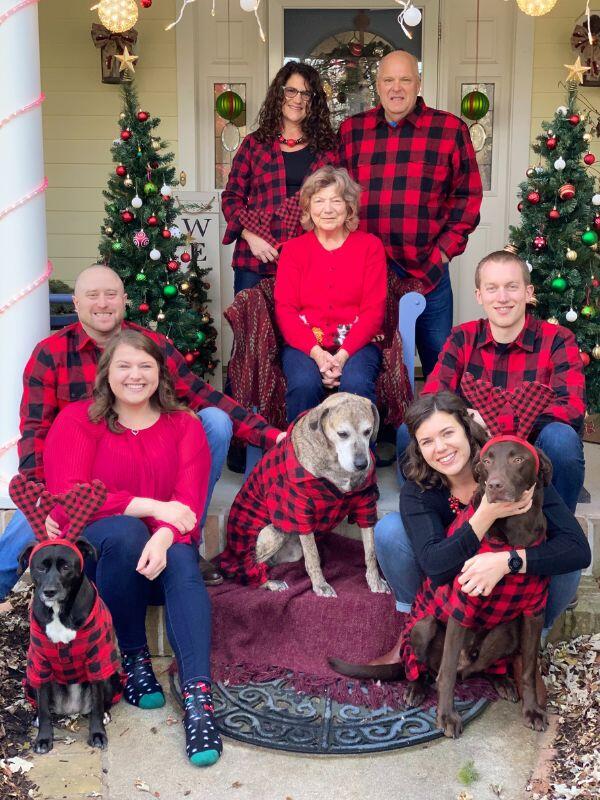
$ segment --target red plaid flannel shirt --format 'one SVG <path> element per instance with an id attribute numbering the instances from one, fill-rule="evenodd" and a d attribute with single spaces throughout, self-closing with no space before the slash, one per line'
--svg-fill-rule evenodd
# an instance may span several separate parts
<path id="1" fill-rule="evenodd" d="M 523 331 L 506 347 L 499 348 L 492 335 L 489 322 L 483 319 L 475 320 L 453 328 L 421 393 L 435 393 L 442 390 L 455 392 L 462 396 L 460 385 L 464 373 L 469 372 L 477 379 L 486 380 L 498 387 L 513 390 L 525 382 L 538 381 L 554 390 L 556 398 L 535 421 L 532 437 L 536 437 L 544 425 L 557 420 L 570 425 L 577 431 L 581 430 L 586 409 L 584 372 L 574 334 L 564 327 L 550 324 L 527 314 Z"/>
<path id="2" fill-rule="evenodd" d="M 258 534 L 269 523 L 282 532 L 304 535 L 312 533 L 321 534 L 330 532 L 347 517 L 362 528 L 373 527 L 377 521 L 377 500 L 379 496 L 373 464 L 363 487 L 351 492 L 342 492 L 324 478 L 316 478 L 301 465 L 296 457 L 291 439 L 292 424 L 286 438 L 267 453 L 255 468 L 237 495 L 229 513 L 227 529 L 227 547 L 221 556 L 220 567 L 226 574 L 244 584 L 259 585 L 268 580 L 267 564 L 255 562 L 255 547 Z"/>
<path id="3" fill-rule="evenodd" d="M 409 618 L 403 630 L 400 651 L 408 680 L 416 680 L 425 667 L 416 658 L 410 639 L 410 633 L 415 624 L 425 617 L 433 615 L 445 625 L 450 617 L 467 629 L 488 630 L 513 620 L 522 615 L 537 616 L 545 610 L 549 578 L 522 573 L 515 575 L 508 574 L 497 583 L 489 596 L 470 596 L 463 592 L 457 576 L 453 583 L 434 588 L 429 578 L 425 579 L 413 603 Z M 477 553 L 494 552 L 510 552 L 512 546 L 505 542 L 485 536 Z M 472 505 L 460 512 L 448 529 L 447 536 L 451 536 L 476 511 Z M 496 669 L 492 666 L 489 671 L 505 672 L 505 662 L 503 658 Z M 540 543 L 546 535 L 544 530 L 536 543 Z"/>
<path id="4" fill-rule="evenodd" d="M 355 115 L 344 121 L 340 127 L 340 165 L 345 167 L 364 190 L 361 196 L 360 227 L 380 237 L 384 244 L 388 259 L 395 262 L 411 276 L 422 280 L 426 292 L 431 291 L 439 282 L 447 268 L 442 259 L 442 252 L 450 259 L 464 252 L 468 237 L 479 223 L 479 211 L 482 199 L 482 185 L 475 154 L 467 127 L 461 120 L 452 114 L 427 107 L 422 98 L 418 98 L 415 109 L 395 127 L 388 125 L 381 106 Z"/>
<path id="5" fill-rule="evenodd" d="M 235 242 L 232 267 L 268 275 L 275 274 L 277 262 L 263 263 L 253 255 L 247 242 L 240 237 L 244 228 L 260 236 L 273 246 L 278 247 L 289 238 L 293 238 L 304 232 L 300 224 L 301 213 L 298 204 L 298 193 L 287 198 L 285 166 L 279 143 L 275 141 L 268 143 L 259 143 L 253 134 L 249 134 L 242 142 L 233 160 L 226 188 L 222 194 L 222 209 L 227 225 L 223 240 L 224 245 Z M 337 153 L 316 153 L 309 174 L 327 164 L 336 163 Z"/>
<path id="6" fill-rule="evenodd" d="M 27 659 L 26 675 L 24 683 L 26 695 L 30 702 L 35 703 L 35 691 L 43 684 L 51 681 L 64 685 L 105 680 L 120 672 L 120 662 L 116 647 L 113 625 L 109 610 L 96 591 L 96 598 L 89 616 L 70 643 L 51 642 L 31 611 L 30 618 L 30 641 Z M 114 703 L 119 701 L 121 694 L 113 696 Z"/>
<path id="7" fill-rule="evenodd" d="M 19 470 L 29 479 L 44 480 L 43 463 L 43 446 L 49 429 L 57 414 L 69 403 L 91 396 L 101 349 L 85 332 L 80 323 L 73 323 L 40 342 L 34 350 L 24 370 L 23 393 L 20 410 Z M 250 412 L 191 372 L 180 353 L 162 334 L 125 322 L 122 326 L 142 331 L 159 345 L 165 355 L 178 398 L 195 411 L 214 405 L 226 412 L 232 419 L 236 436 L 261 448 L 268 448 L 274 444 L 280 431 L 272 427 L 261 417 Z"/>

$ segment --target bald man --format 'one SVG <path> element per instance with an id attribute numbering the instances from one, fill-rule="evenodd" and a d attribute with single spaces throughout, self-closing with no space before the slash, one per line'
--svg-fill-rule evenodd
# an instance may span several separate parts
<path id="1" fill-rule="evenodd" d="M 344 121 L 340 128 L 340 161 L 364 190 L 361 197 L 360 228 L 380 236 L 384 244 L 390 268 L 402 278 L 413 277 L 423 281 L 427 307 L 417 322 L 416 341 L 425 377 L 433 370 L 439 353 L 452 327 L 452 293 L 448 271 L 449 260 L 465 251 L 468 237 L 478 224 L 482 193 L 481 179 L 467 126 L 451 113 L 428 108 L 419 94 L 421 86 L 416 57 L 404 51 L 393 51 L 380 60 L 376 86 L 381 102 L 376 108 L 355 115 Z"/>
<path id="2" fill-rule="evenodd" d="M 232 399 L 218 391 L 190 371 L 183 357 L 162 334 L 124 321 L 127 297 L 120 277 L 111 269 L 103 265 L 92 265 L 81 272 L 75 283 L 73 300 L 79 321 L 62 329 L 40 342 L 35 348 L 24 370 L 22 399 L 20 411 L 19 471 L 29 479 L 44 482 L 43 449 L 48 430 L 59 411 L 67 404 L 90 396 L 95 379 L 97 363 L 104 347 L 111 337 L 123 328 L 132 328 L 144 332 L 162 348 L 179 399 L 195 411 L 203 424 L 211 453 L 211 468 L 203 525 L 213 489 L 220 475 L 232 434 L 258 447 L 269 448 L 284 434 L 271 426 L 261 417 L 243 408 Z M 16 580 L 18 556 L 34 536 L 22 513 L 17 510 L 0 539 L 0 601 L 11 590 Z M 206 584 L 222 583 L 222 578 L 211 562 L 201 559 L 201 569 Z"/>

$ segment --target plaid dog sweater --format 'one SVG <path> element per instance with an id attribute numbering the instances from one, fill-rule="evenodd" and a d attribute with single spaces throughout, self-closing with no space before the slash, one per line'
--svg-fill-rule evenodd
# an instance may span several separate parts
<path id="1" fill-rule="evenodd" d="M 277 445 L 270 449 L 254 469 L 236 497 L 229 514 L 227 529 L 227 547 L 221 557 L 220 566 L 226 575 L 244 584 L 258 586 L 268 580 L 268 566 L 264 563 L 256 563 L 255 547 L 258 534 L 269 523 L 282 532 L 303 535 L 312 533 L 321 534 L 330 532 L 347 517 L 352 522 L 363 528 L 373 527 L 377 521 L 377 500 L 379 496 L 373 462 L 364 484 L 352 492 L 342 492 L 325 478 L 316 478 L 301 465 L 296 456 L 291 439 L 292 424 L 288 430 L 288 435 Z"/>
<path id="2" fill-rule="evenodd" d="M 504 576 L 496 585 L 489 596 L 470 596 L 463 592 L 457 576 L 452 583 L 434 588 L 430 579 L 425 579 L 413 603 L 409 618 L 403 630 L 400 650 L 401 658 L 405 666 L 407 679 L 414 682 L 427 667 L 417 660 L 410 639 L 411 630 L 418 621 L 432 614 L 445 625 L 451 617 L 465 628 L 480 630 L 490 630 L 498 625 L 512 621 L 522 615 L 536 616 L 545 610 L 549 578 L 525 573 Z M 485 535 L 477 554 L 488 552 L 508 552 L 514 548 L 506 542 Z M 459 512 L 447 532 L 448 537 L 473 515 L 475 508 L 471 505 Z M 488 668 L 488 672 L 505 672 L 505 659 Z M 539 544 L 543 537 L 534 543 Z"/>

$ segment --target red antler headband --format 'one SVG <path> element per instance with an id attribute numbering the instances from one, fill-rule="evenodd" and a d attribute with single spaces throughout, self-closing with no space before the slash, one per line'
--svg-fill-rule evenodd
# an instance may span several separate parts
<path id="1" fill-rule="evenodd" d="M 517 442 L 527 448 L 534 457 L 537 469 L 539 469 L 539 457 L 535 447 L 528 442 L 527 438 L 538 416 L 543 413 L 555 396 L 554 390 L 547 386 L 538 382 L 523 383 L 512 391 L 494 386 L 490 383 L 476 378 L 468 372 L 463 375 L 460 386 L 461 391 L 471 407 L 478 411 L 492 434 L 492 438 L 486 442 L 481 451 L 482 456 L 494 442 L 503 441 Z"/>
<path id="2" fill-rule="evenodd" d="M 103 505 L 106 499 L 106 488 L 100 480 L 94 480 L 89 484 L 78 484 L 65 494 L 53 495 L 47 491 L 41 483 L 29 481 L 21 474 L 14 476 L 9 485 L 9 494 L 14 503 L 24 514 L 31 526 L 38 543 L 33 549 L 30 558 L 43 547 L 56 544 L 68 547 L 78 554 L 82 566 L 83 558 L 75 542 L 93 514 Z M 62 506 L 69 517 L 69 525 L 59 538 L 48 539 L 45 523 L 47 517 L 57 505 Z"/>

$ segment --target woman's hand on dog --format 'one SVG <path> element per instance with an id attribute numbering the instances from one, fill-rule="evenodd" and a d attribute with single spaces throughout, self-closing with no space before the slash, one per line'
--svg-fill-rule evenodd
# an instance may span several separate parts
<path id="1" fill-rule="evenodd" d="M 58 537 L 61 533 L 60 528 L 57 522 L 49 515 L 48 515 L 45 521 L 45 526 L 47 534 L 49 539 L 54 539 Z"/>
<path id="2" fill-rule="evenodd" d="M 533 496 L 535 489 L 535 484 L 521 495 L 521 497 L 514 501 L 502 501 L 490 503 L 484 493 L 479 506 L 469 521 L 472 528 L 478 538 L 482 540 L 489 529 L 497 519 L 505 518 L 523 514 L 530 510 L 533 500 Z"/>
<path id="3" fill-rule="evenodd" d="M 471 596 L 488 596 L 500 580 L 509 573 L 508 560 L 508 551 L 477 554 L 466 561 L 458 578 L 462 591 Z"/>
<path id="4" fill-rule="evenodd" d="M 149 580 L 154 580 L 166 568 L 166 553 L 173 541 L 173 532 L 167 528 L 159 528 L 151 537 L 146 544 L 135 569 Z"/>
<path id="5" fill-rule="evenodd" d="M 153 501 L 153 511 L 152 516 L 159 520 L 170 524 L 177 528 L 181 533 L 187 533 L 195 528 L 197 520 L 196 515 L 187 505 L 175 500 L 165 502 L 161 501 Z"/>

